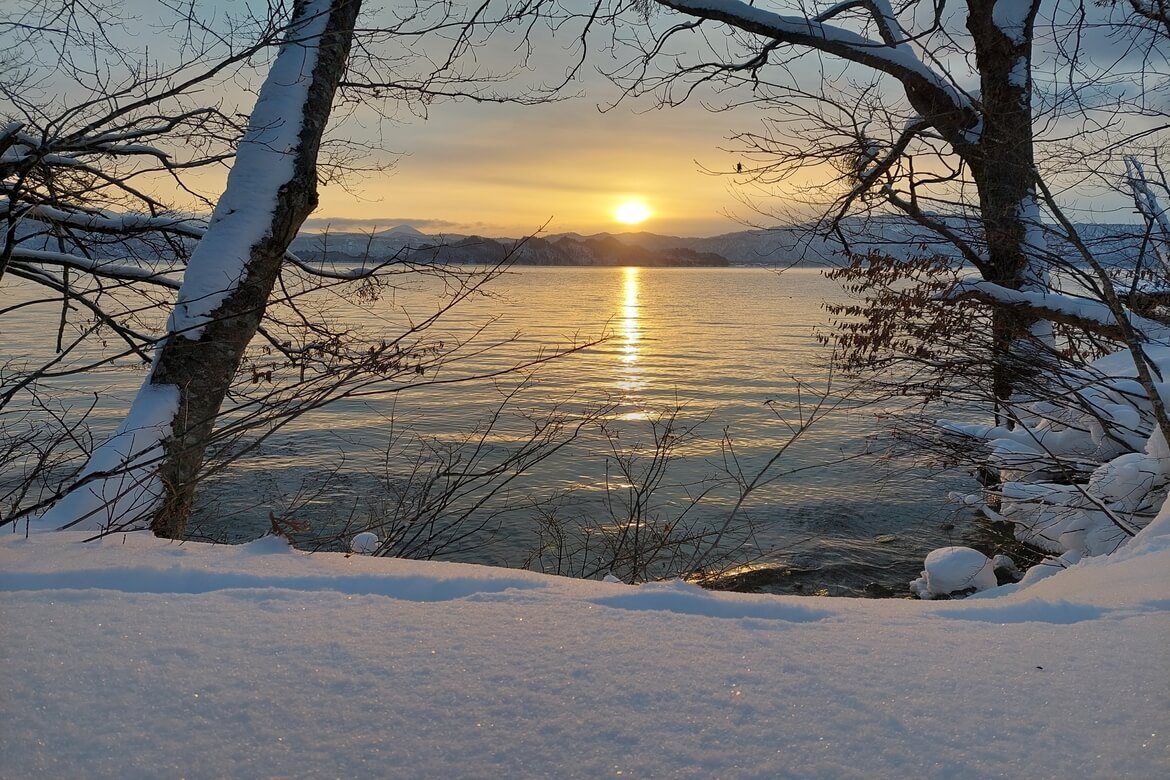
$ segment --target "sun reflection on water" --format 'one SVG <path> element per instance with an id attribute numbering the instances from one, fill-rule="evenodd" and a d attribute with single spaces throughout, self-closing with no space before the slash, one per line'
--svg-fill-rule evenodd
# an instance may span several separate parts
<path id="1" fill-rule="evenodd" d="M 643 332 L 641 325 L 641 309 L 639 301 L 639 267 L 625 267 L 623 271 L 621 318 L 619 324 L 619 334 L 622 339 L 619 353 L 620 367 L 618 386 L 625 396 L 625 402 L 632 404 L 639 403 L 634 394 L 646 387 L 642 369 L 638 364 L 641 353 L 641 343 Z M 638 420 L 646 418 L 645 409 L 637 408 L 620 415 L 622 419 Z"/>
<path id="2" fill-rule="evenodd" d="M 624 282 L 623 286 L 624 298 L 622 310 L 621 333 L 623 340 L 621 361 L 630 366 L 638 361 L 639 354 L 639 343 L 642 333 L 639 320 L 639 269 L 635 267 L 628 267 L 624 269 Z"/>

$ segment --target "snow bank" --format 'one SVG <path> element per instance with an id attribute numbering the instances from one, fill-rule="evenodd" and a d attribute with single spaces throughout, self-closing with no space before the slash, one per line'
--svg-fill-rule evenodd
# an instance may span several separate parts
<path id="1" fill-rule="evenodd" d="M 1167 498 L 1170 487 L 1170 449 L 1155 424 L 1150 401 L 1135 377 L 1136 371 L 1129 351 L 1118 351 L 1064 377 L 1068 390 L 1056 398 L 1014 406 L 1017 422 L 1015 429 L 943 422 L 948 430 L 988 442 L 988 465 L 996 470 L 1003 481 L 997 490 L 1001 508 L 981 507 L 987 515 L 1014 523 L 1018 539 L 1053 554 L 1102 555 L 1114 551 L 1154 517 Z M 1146 353 L 1161 376 L 1170 376 L 1170 346 L 1157 344 L 1146 346 Z M 1165 400 L 1170 398 L 1164 382 L 1157 387 Z M 980 496 L 963 499 L 969 504 L 982 504 Z"/>
<path id="2" fill-rule="evenodd" d="M 299 552 L 272 538 L 236 548 L 169 543 L 136 533 L 82 546 L 76 533 L 0 536 L 0 717 L 0 766 L 7 777 L 603 777 L 999 777 L 1170 777 L 1170 517 L 1168 512 L 1120 553 L 1087 561 L 1028 586 L 1007 586 L 959 602 L 865 601 L 710 593 L 680 582 L 634 587 L 474 566 Z"/>

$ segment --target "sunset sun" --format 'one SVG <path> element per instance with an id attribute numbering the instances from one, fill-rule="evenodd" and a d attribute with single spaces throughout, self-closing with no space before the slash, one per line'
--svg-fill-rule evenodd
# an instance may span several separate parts
<path id="1" fill-rule="evenodd" d="M 647 219 L 652 215 L 652 211 L 646 203 L 639 199 L 628 199 L 623 201 L 613 210 L 613 216 L 618 222 L 629 225 L 639 224 Z"/>

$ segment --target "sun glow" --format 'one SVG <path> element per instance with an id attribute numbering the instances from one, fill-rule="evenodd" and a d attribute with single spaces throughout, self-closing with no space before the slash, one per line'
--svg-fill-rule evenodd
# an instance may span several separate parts
<path id="1" fill-rule="evenodd" d="M 616 220 L 621 223 L 630 225 L 639 224 L 652 216 L 652 212 L 648 205 L 643 201 L 639 199 L 628 199 L 621 202 L 613 211 L 613 215 Z"/>

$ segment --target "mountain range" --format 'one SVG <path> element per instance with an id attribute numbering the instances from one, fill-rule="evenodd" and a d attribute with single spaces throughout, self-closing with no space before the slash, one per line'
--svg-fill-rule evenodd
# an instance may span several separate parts
<path id="1" fill-rule="evenodd" d="M 713 266 L 744 265 L 767 266 L 828 266 L 840 258 L 840 245 L 815 236 L 809 228 L 801 226 L 767 230 L 747 230 L 710 237 L 682 237 L 643 232 L 584 234 L 564 233 L 524 238 L 493 238 L 453 234 L 430 235 L 405 225 L 373 233 L 303 233 L 292 243 L 292 250 L 308 259 L 315 258 L 337 261 L 385 260 L 396 257 L 447 263 L 498 263 L 510 254 L 513 262 L 520 265 L 619 266 Z M 886 236 L 874 244 L 903 243 L 911 239 L 903 230 L 885 230 Z"/>
<path id="2" fill-rule="evenodd" d="M 589 266 L 640 266 L 723 267 L 731 264 L 728 258 L 719 253 L 687 245 L 694 240 L 659 236 L 650 241 L 632 239 L 635 234 L 619 236 L 604 234 L 589 236 L 566 234 L 528 237 L 521 239 L 458 235 L 427 235 L 408 225 L 370 234 L 340 233 L 299 235 L 290 249 L 308 258 L 322 258 L 335 262 L 371 260 L 381 262 L 395 257 L 415 261 L 449 263 L 494 264 L 507 260 L 518 265 Z"/>
<path id="3" fill-rule="evenodd" d="M 372 233 L 302 233 L 293 243 L 292 250 L 308 259 L 357 262 L 365 260 L 382 261 L 397 257 L 433 262 L 495 264 L 509 256 L 519 265 L 620 266 L 833 266 L 843 261 L 842 237 L 852 252 L 862 254 L 875 250 L 898 256 L 921 254 L 957 255 L 956 250 L 923 228 L 901 217 L 873 217 L 843 219 L 838 235 L 828 239 L 811 224 L 733 232 L 710 237 L 679 237 L 646 232 L 604 233 L 585 235 L 570 232 L 519 239 L 446 234 L 429 235 L 407 225 Z M 1087 235 L 1131 239 L 1136 225 L 1106 225 L 1089 227 Z M 950 226 L 959 234 L 972 232 L 957 222 Z"/>
<path id="4" fill-rule="evenodd" d="M 733 232 L 709 237 L 682 237 L 643 232 L 582 234 L 563 233 L 522 238 L 492 238 L 455 234 L 427 234 L 407 224 L 372 233 L 346 232 L 300 233 L 290 248 L 309 263 L 335 263 L 361 266 L 397 259 L 426 262 L 494 265 L 509 258 L 518 265 L 720 267 L 724 266 L 827 267 L 844 261 L 843 238 L 854 254 L 865 254 L 873 250 L 899 257 L 934 254 L 960 259 L 955 248 L 907 219 L 892 216 L 842 219 L 838 235 L 828 239 L 811 224 Z M 1144 225 L 1124 224 L 1078 224 L 1080 239 L 1105 266 L 1133 267 L 1142 252 L 1149 253 L 1148 242 L 1143 242 Z M 114 242 L 96 234 L 86 248 L 92 258 L 141 263 L 151 268 L 177 270 L 175 257 L 159 251 L 155 244 L 134 237 Z M 53 233 L 32 220 L 18 227 L 18 242 L 24 249 L 54 250 Z M 1049 253 L 1073 265 L 1081 265 L 1079 248 L 1049 236 Z M 975 226 L 947 218 L 948 227 L 958 235 L 977 237 Z"/>

